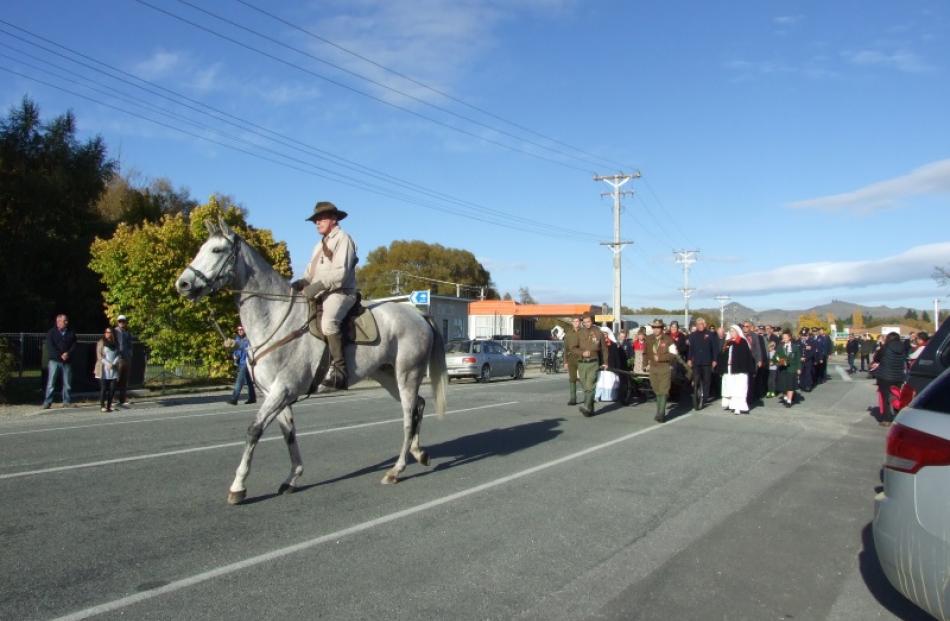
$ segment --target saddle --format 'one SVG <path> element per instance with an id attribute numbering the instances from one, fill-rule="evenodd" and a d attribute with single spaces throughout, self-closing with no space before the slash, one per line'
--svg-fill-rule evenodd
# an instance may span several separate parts
<path id="1" fill-rule="evenodd" d="M 377 344 L 379 340 L 379 333 L 377 324 L 371 308 L 363 306 L 361 293 L 357 292 L 357 300 L 344 318 L 342 324 L 342 332 L 345 343 L 362 344 Z M 325 341 L 326 337 L 321 328 L 321 322 L 323 311 L 322 300 L 310 299 L 309 304 L 308 327 L 311 335 Z"/>

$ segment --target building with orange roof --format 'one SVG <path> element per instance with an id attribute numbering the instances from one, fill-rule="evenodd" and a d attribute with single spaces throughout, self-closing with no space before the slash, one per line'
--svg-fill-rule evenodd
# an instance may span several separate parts
<path id="1" fill-rule="evenodd" d="M 599 314 L 601 309 L 601 305 L 581 304 L 521 304 L 512 300 L 480 300 L 470 302 L 468 306 L 468 318 L 469 338 L 509 338 L 520 339 L 549 338 L 548 333 L 536 334 L 535 325 L 539 318 L 549 318 L 568 319 L 584 314 Z"/>

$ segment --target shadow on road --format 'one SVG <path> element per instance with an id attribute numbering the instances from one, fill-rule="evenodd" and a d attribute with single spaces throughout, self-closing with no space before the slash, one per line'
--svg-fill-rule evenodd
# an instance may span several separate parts
<path id="1" fill-rule="evenodd" d="M 884 574 L 878 559 L 873 538 L 872 526 L 870 522 L 862 529 L 862 549 L 859 555 L 859 568 L 864 581 L 870 592 L 880 604 L 897 617 L 906 621 L 921 621 L 932 620 L 932 617 L 908 600 L 891 585 Z"/>
<path id="2" fill-rule="evenodd" d="M 509 455 L 554 439 L 563 432 L 558 428 L 565 419 L 555 418 L 503 428 L 498 428 L 464 436 L 445 442 L 427 447 L 423 445 L 435 465 L 431 468 L 415 474 L 400 477 L 401 482 L 460 466 L 476 462 L 486 458 Z M 395 457 L 391 457 L 383 461 L 337 477 L 298 487 L 296 493 L 301 493 L 315 487 L 326 485 L 375 473 L 381 474 L 395 464 Z M 247 505 L 275 498 L 278 494 L 272 493 L 246 499 L 242 504 Z"/>

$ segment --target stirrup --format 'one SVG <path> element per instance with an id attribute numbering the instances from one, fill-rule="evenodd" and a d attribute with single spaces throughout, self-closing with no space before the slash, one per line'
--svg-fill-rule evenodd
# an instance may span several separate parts
<path id="1" fill-rule="evenodd" d="M 331 369 L 327 376 L 322 380 L 321 385 L 330 388 L 338 390 L 345 390 L 348 388 L 347 377 L 345 373 L 335 369 Z"/>

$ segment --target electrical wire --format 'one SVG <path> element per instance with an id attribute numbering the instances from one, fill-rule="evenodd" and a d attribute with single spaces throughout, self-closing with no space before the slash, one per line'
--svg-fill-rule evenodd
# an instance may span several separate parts
<path id="1" fill-rule="evenodd" d="M 294 143 L 300 144 L 317 153 L 307 153 L 323 159 L 328 159 L 339 165 L 362 172 L 366 172 L 384 180 L 404 186 L 405 188 L 423 193 L 435 198 L 446 200 L 462 205 L 467 205 L 478 209 L 496 214 L 505 218 L 506 223 L 510 223 L 510 221 L 520 221 L 527 225 L 538 228 L 543 228 L 553 233 L 571 236 L 586 236 L 593 239 L 599 237 L 594 235 L 543 223 L 539 223 L 533 220 L 513 215 L 507 212 L 501 210 L 493 209 L 474 203 L 453 197 L 398 178 L 379 172 L 337 156 L 329 157 L 322 155 L 329 152 L 315 148 L 278 133 L 262 128 L 268 133 L 283 138 Z M 262 127 L 244 119 L 223 112 L 177 93 L 136 77 L 137 80 L 171 93 L 178 97 L 195 102 L 202 106 L 216 111 L 233 118 L 238 119 L 243 125 L 229 121 L 229 120 L 218 115 L 210 114 L 200 109 L 190 105 L 184 104 L 153 89 L 143 87 L 128 80 L 107 73 L 98 68 L 71 58 L 60 53 L 22 38 L 6 31 L 0 27 L 0 32 L 7 35 L 56 55 L 87 68 L 129 85 L 142 89 L 151 94 L 161 97 L 174 103 L 193 110 L 229 124 L 269 140 L 273 140 L 285 146 L 289 146 L 299 151 L 305 151 L 293 145 L 289 144 L 285 141 L 275 139 L 253 128 Z M 54 64 L 44 59 L 40 59 L 33 55 L 13 47 L 4 45 L 6 47 L 37 60 L 44 62 L 65 71 L 70 72 L 70 70 Z M 169 112 L 149 103 L 139 100 L 135 103 L 157 111 L 161 114 L 168 116 Z M 205 125 L 197 123 L 185 117 L 177 117 L 192 125 L 204 130 L 213 131 L 219 131 Z M 81 56 L 88 58 L 94 62 L 106 66 L 119 73 L 133 76 L 90 57 L 83 55 Z M 337 171 L 334 171 L 321 167 L 317 167 L 318 169 L 331 174 L 341 174 Z M 346 176 L 344 177 L 352 181 L 360 181 L 351 177 Z M 75 83 L 75 81 L 61 76 L 56 76 L 62 79 L 66 79 Z M 64 47 L 52 42 L 45 40 L 59 47 Z M 287 157 L 286 154 L 281 153 L 280 156 Z M 64 48 L 73 53 L 76 51 Z M 126 96 L 126 101 L 128 101 L 127 94 L 121 93 Z M 343 164 L 335 160 L 343 160 Z M 256 143 L 246 143 L 249 144 L 256 145 Z M 35 36 L 32 32 L 28 34 Z M 245 125 L 250 125 L 250 129 Z M 5 23 L 2 19 L 0 22 Z M 100 89 L 98 92 L 103 93 Z"/>
<path id="2" fill-rule="evenodd" d="M 384 71 L 425 89 L 444 98 L 542 139 L 555 143 L 584 155 L 593 162 L 600 162 L 622 169 L 629 168 L 618 162 L 590 152 L 578 147 L 537 131 L 478 106 L 470 103 L 443 90 L 439 89 L 383 64 L 318 34 L 244 0 L 234 0 L 238 3 L 297 31 Z"/>
<path id="3" fill-rule="evenodd" d="M 484 136 L 424 114 L 372 94 L 368 92 L 329 77 L 234 38 L 143 0 L 134 1 L 153 10 L 238 46 L 266 57 L 285 65 L 334 85 L 382 104 L 399 110 L 426 121 L 487 143 L 493 144 L 507 150 L 520 153 L 577 171 L 589 173 L 588 169 L 580 167 Z"/>

